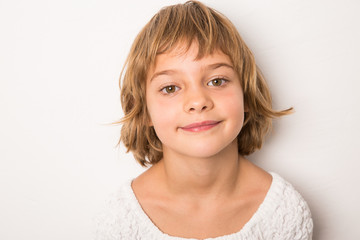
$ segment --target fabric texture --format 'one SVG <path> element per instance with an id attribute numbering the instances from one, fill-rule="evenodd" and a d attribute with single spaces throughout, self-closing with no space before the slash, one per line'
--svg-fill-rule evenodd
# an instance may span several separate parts
<path id="1" fill-rule="evenodd" d="M 252 217 L 239 232 L 214 238 L 209 238 L 206 240 L 258 240 L 262 239 L 267 240 L 307 240 L 312 239 L 313 222 L 311 217 L 311 213 L 307 204 L 300 194 L 291 185 L 278 175 L 274 173 L 270 173 L 273 179 L 270 187 L 263 202 Z M 184 238 L 171 236 L 158 229 L 142 209 L 131 187 L 131 181 L 129 181 L 120 188 L 118 192 L 111 197 L 107 203 L 105 211 L 97 218 L 95 240 L 195 240 L 195 239 Z"/>

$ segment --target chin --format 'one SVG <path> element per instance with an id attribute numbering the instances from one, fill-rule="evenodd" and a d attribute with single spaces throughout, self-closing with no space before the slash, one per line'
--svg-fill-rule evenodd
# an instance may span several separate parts
<path id="1" fill-rule="evenodd" d="M 189 147 L 187 151 L 186 150 L 186 155 L 193 157 L 200 158 L 210 158 L 215 156 L 227 149 L 227 147 L 231 144 L 228 144 L 224 146 L 219 146 L 219 144 L 216 146 L 209 144 L 208 144 L 204 146 L 193 146 Z"/>

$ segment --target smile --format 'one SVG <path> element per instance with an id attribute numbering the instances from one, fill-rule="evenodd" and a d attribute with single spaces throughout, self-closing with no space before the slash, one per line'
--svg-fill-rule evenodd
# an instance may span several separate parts
<path id="1" fill-rule="evenodd" d="M 181 129 L 187 131 L 192 132 L 196 132 L 205 131 L 210 129 L 218 125 L 221 121 L 202 121 L 204 122 L 200 122 L 187 125 L 188 126 L 181 127 Z"/>

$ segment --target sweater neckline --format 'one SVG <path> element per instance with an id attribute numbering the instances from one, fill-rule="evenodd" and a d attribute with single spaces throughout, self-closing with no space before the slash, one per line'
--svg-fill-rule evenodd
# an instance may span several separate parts
<path id="1" fill-rule="evenodd" d="M 275 173 L 269 172 L 272 177 L 272 181 L 267 193 L 263 201 L 259 206 L 257 210 L 245 225 L 237 232 L 213 238 L 207 238 L 203 240 L 216 240 L 237 239 L 242 236 L 246 236 L 246 233 L 250 231 L 252 227 L 262 219 L 264 219 L 267 215 L 269 217 L 274 210 L 276 205 L 276 196 L 278 196 L 278 193 L 281 188 L 281 182 L 283 182 L 281 177 Z M 200 240 L 193 238 L 187 238 L 172 236 L 160 230 L 152 221 L 149 216 L 145 213 L 134 192 L 131 185 L 133 180 L 130 180 L 125 186 L 126 195 L 130 198 L 128 203 L 131 207 L 135 216 L 145 225 L 142 230 L 145 233 L 149 234 L 159 240 Z"/>

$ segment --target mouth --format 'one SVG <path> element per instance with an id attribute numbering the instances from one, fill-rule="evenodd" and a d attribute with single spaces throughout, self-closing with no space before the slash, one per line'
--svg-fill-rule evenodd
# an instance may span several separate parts
<path id="1" fill-rule="evenodd" d="M 182 130 L 190 132 L 196 132 L 205 131 L 210 129 L 218 125 L 222 121 L 202 121 L 204 122 L 199 122 L 190 124 L 180 128 L 182 129 Z"/>

